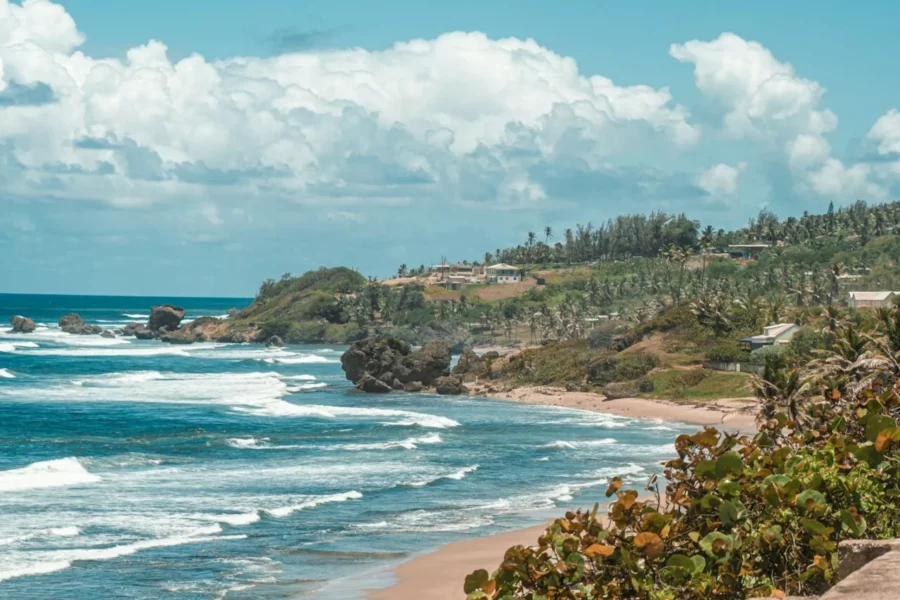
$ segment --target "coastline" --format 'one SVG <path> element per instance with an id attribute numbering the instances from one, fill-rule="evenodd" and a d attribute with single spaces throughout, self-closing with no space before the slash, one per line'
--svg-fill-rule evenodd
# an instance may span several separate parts
<path id="1" fill-rule="evenodd" d="M 512 389 L 496 389 L 490 386 L 473 385 L 469 395 L 538 405 L 553 406 L 603 413 L 631 418 L 659 420 L 703 426 L 712 426 L 727 430 L 750 434 L 756 431 L 755 419 L 758 406 L 757 402 L 748 398 L 723 399 L 704 402 L 678 402 L 660 399 L 628 398 L 609 400 L 598 394 L 587 392 L 570 392 L 559 388 L 539 386 L 525 386 Z"/>
<path id="2" fill-rule="evenodd" d="M 546 524 L 446 544 L 429 553 L 413 558 L 391 570 L 395 583 L 389 587 L 368 592 L 365 600 L 464 600 L 463 583 L 466 576 L 478 568 L 490 571 L 499 565 L 506 550 L 514 545 L 533 545 L 547 528 Z M 757 404 L 749 399 L 724 399 L 702 403 L 680 403 L 671 401 L 636 398 L 609 400 L 600 395 L 586 392 L 570 392 L 557 388 L 528 386 L 507 390 L 499 390 L 477 385 L 470 389 L 470 395 L 530 404 L 562 407 L 603 413 L 632 418 L 688 423 L 700 426 L 711 426 L 730 431 L 751 434 L 756 432 L 755 420 Z"/>

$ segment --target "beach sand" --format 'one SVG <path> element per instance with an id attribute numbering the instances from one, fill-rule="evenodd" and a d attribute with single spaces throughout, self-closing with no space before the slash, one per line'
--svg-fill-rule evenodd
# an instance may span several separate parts
<path id="1" fill-rule="evenodd" d="M 756 433 L 755 421 L 759 404 L 752 398 L 723 399 L 696 403 L 637 398 L 606 400 L 602 395 L 586 392 L 571 392 L 551 387 L 527 386 L 506 390 L 475 384 L 471 390 L 472 395 L 482 396 L 539 405 L 557 406 L 634 418 L 653 419 L 714 427 L 749 434 Z"/>
<path id="2" fill-rule="evenodd" d="M 758 404 L 752 399 L 725 399 L 694 404 L 682 402 L 633 398 L 610 400 L 593 393 L 573 392 L 547 387 L 521 387 L 510 390 L 499 390 L 489 386 L 470 386 L 470 394 L 539 405 L 558 406 L 634 418 L 655 419 L 713 427 L 750 435 L 756 432 L 755 421 Z M 395 569 L 396 584 L 389 588 L 371 592 L 366 600 L 466 600 L 462 588 L 465 577 L 475 570 L 484 568 L 490 572 L 498 567 L 508 547 L 519 545 L 533 545 L 546 528 L 547 524 L 539 526 L 448 544 L 431 553 L 413 559 Z"/>

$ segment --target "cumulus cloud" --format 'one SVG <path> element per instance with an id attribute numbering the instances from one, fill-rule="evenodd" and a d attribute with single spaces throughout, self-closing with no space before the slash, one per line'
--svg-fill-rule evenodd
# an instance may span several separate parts
<path id="1" fill-rule="evenodd" d="M 881 200 L 887 196 L 887 184 L 877 171 L 864 164 L 846 165 L 832 154 L 832 148 L 825 137 L 838 126 L 838 117 L 822 103 L 826 90 L 820 83 L 800 76 L 790 63 L 780 61 L 762 44 L 744 39 L 731 33 L 724 33 L 712 41 L 695 40 L 670 46 L 670 55 L 679 61 L 693 64 L 695 82 L 699 90 L 718 104 L 722 110 L 722 126 L 724 131 L 733 137 L 755 141 L 771 152 L 780 153 L 794 174 L 796 191 L 846 199 L 846 195 L 872 200 Z M 880 119 L 868 136 L 878 142 L 880 151 L 892 148 L 895 138 L 900 148 L 900 120 L 893 111 Z"/>
<path id="2" fill-rule="evenodd" d="M 736 166 L 732 166 L 722 163 L 717 164 L 702 172 L 698 178 L 698 185 L 706 191 L 711 196 L 717 197 L 724 196 L 731 196 L 735 195 L 738 189 L 738 181 L 741 171 L 747 167 L 746 162 L 741 162 Z"/>
<path id="3" fill-rule="evenodd" d="M 75 198 L 94 198 L 119 206 L 141 206 L 169 200 L 207 202 L 210 185 L 230 186 L 215 193 L 220 197 L 262 194 L 310 203 L 339 194 L 344 202 L 393 202 L 452 189 L 448 197 L 460 196 L 469 182 L 461 180 L 461 173 L 488 180 L 495 168 L 511 172 L 480 200 L 535 203 L 546 199 L 539 183 L 529 181 L 527 169 L 543 161 L 554 161 L 575 149 L 596 165 L 628 145 L 655 136 L 680 148 L 694 145 L 700 137 L 685 108 L 674 103 L 668 90 L 641 85 L 619 86 L 606 77 L 581 75 L 574 60 L 558 55 L 531 40 L 491 39 L 481 33 L 450 33 L 434 39 L 404 42 L 382 51 L 348 50 L 281 54 L 272 58 L 239 57 L 212 63 L 198 54 L 173 63 L 164 44 L 155 40 L 128 50 L 124 59 L 95 59 L 77 50 L 84 38 L 63 8 L 46 0 L 27 0 L 21 5 L 0 0 L 0 89 L 39 86 L 53 93 L 54 102 L 0 104 L 0 142 L 8 142 L 24 173 L 16 192 L 42 191 L 55 184 L 58 194 Z M 477 173 L 479 155 L 490 155 L 486 172 Z"/>
<path id="4" fill-rule="evenodd" d="M 900 155 L 900 112 L 896 109 L 892 109 L 878 119 L 869 132 L 867 137 L 877 144 L 877 151 L 883 155 Z"/>

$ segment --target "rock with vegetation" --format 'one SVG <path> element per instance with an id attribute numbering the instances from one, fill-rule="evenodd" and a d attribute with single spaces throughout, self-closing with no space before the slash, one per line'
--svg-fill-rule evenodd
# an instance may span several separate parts
<path id="1" fill-rule="evenodd" d="M 602 387 L 602 391 L 607 400 L 614 400 L 626 398 L 632 398 L 638 396 L 640 392 L 639 385 L 635 382 L 611 382 Z"/>
<path id="2" fill-rule="evenodd" d="M 432 343 L 415 352 L 405 342 L 392 338 L 377 338 L 373 337 L 356 342 L 342 355 L 341 361 L 346 377 L 364 391 L 364 385 L 373 386 L 368 378 L 374 378 L 389 388 L 394 387 L 394 381 L 405 387 L 415 382 L 425 387 L 430 387 L 441 377 L 448 375 L 451 357 L 449 347 L 442 343 Z"/>
<path id="3" fill-rule="evenodd" d="M 435 383 L 435 391 L 441 395 L 460 395 L 466 393 L 466 389 L 461 376 L 452 376 L 440 377 Z"/>
<path id="4" fill-rule="evenodd" d="M 87 324 L 78 314 L 71 313 L 60 318 L 58 324 L 61 330 L 67 333 L 75 335 L 99 335 L 103 330 L 101 327 Z"/>
<path id="5" fill-rule="evenodd" d="M 154 332 L 163 331 L 172 331 L 176 330 L 184 317 L 185 313 L 184 309 L 179 307 L 166 304 L 168 305 L 160 305 L 152 307 L 148 321 L 147 328 Z"/>
<path id="6" fill-rule="evenodd" d="M 15 316 L 11 318 L 12 331 L 16 333 L 32 333 L 36 328 L 34 321 L 32 319 L 22 316 Z"/>

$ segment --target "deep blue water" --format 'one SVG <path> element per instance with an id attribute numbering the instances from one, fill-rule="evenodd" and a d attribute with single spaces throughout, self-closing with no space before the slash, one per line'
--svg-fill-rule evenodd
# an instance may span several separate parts
<path id="1" fill-rule="evenodd" d="M 428 394 L 369 397 L 353 392 L 339 368 L 340 347 L 295 347 L 273 350 L 247 345 L 168 346 L 158 342 L 67 335 L 54 326 L 59 317 L 75 310 L 89 322 L 111 328 L 148 313 L 152 304 L 172 301 L 187 308 L 187 317 L 223 314 L 248 300 L 0 295 L 0 320 L 23 313 L 42 325 L 30 335 L 0 334 L 0 598 L 72 600 L 103 599 L 235 600 L 304 597 L 347 599 L 358 597 L 359 589 L 401 560 L 451 540 L 533 524 L 566 508 L 602 501 L 606 480 L 618 473 L 639 484 L 672 452 L 676 426 L 568 410 L 478 399 L 437 397 Z"/>

